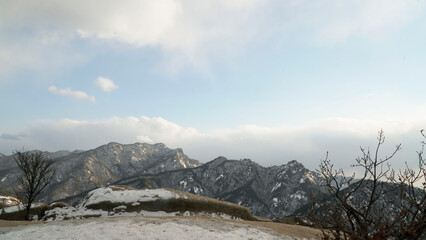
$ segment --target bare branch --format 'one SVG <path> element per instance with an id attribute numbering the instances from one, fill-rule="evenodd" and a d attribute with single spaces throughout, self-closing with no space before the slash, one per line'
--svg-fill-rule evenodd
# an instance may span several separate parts
<path id="1" fill-rule="evenodd" d="M 422 232 L 426 230 L 426 193 L 426 165 L 423 156 L 425 141 L 422 141 L 422 149 L 418 152 L 419 164 L 419 170 L 415 171 L 406 164 L 406 168 L 396 173 L 391 167 L 389 162 L 401 148 L 401 144 L 396 145 L 395 149 L 387 156 L 381 159 L 381 148 L 385 141 L 384 131 L 380 130 L 377 138 L 378 142 L 373 153 L 367 148 L 360 148 L 362 155 L 356 158 L 352 167 L 361 168 L 363 172 L 359 179 L 355 179 L 355 174 L 347 178 L 342 169 L 335 169 L 327 154 L 325 159 L 321 161 L 318 171 L 325 180 L 324 187 L 331 193 L 331 198 L 322 197 L 327 201 L 316 200 L 312 211 L 311 218 L 318 226 L 323 228 L 323 239 L 405 239 L 420 239 Z M 423 189 L 417 188 L 419 181 L 423 184 Z M 424 130 L 420 133 L 426 138 Z"/>

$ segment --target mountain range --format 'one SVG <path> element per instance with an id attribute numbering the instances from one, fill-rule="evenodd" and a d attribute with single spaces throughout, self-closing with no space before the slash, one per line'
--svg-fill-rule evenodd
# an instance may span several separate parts
<path id="1" fill-rule="evenodd" d="M 43 152 L 46 158 L 53 160 L 56 171 L 53 182 L 41 195 L 39 200 L 46 202 L 63 201 L 75 203 L 90 190 L 112 184 L 117 185 L 125 185 L 137 188 L 171 188 L 231 202 L 247 207 L 256 215 L 275 219 L 294 214 L 299 209 L 309 203 L 309 194 L 317 195 L 321 190 L 320 184 L 321 180 L 317 173 L 307 169 L 300 163 L 294 160 L 279 166 L 264 167 L 248 159 L 236 160 L 229 160 L 224 157 L 219 157 L 207 163 L 203 164 L 185 155 L 182 149 L 170 149 L 161 143 L 156 144 L 138 143 L 125 145 L 117 143 L 110 143 L 88 151 L 73 151 Z M 0 190 L 12 193 L 17 183 L 16 176 L 20 173 L 14 161 L 13 155 L 9 156 L 0 155 Z"/>

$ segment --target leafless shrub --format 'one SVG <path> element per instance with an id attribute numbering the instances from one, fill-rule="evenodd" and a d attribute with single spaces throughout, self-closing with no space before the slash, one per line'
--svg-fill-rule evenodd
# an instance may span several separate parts
<path id="1" fill-rule="evenodd" d="M 318 171 L 324 179 L 324 186 L 329 194 L 321 199 L 314 199 L 310 214 L 310 218 L 322 229 L 324 239 L 349 239 L 353 240 L 384 239 L 420 239 L 426 225 L 426 165 L 423 153 L 425 142 L 422 142 L 422 149 L 418 152 L 419 162 L 419 170 L 410 169 L 406 163 L 406 168 L 397 172 L 391 168 L 389 161 L 401 148 L 401 144 L 397 145 L 392 153 L 384 158 L 380 158 L 380 151 L 385 139 L 383 131 L 379 131 L 377 145 L 373 152 L 361 147 L 362 155 L 356 159 L 356 163 L 352 167 L 362 168 L 362 176 L 358 179 L 353 175 L 347 177 L 342 169 L 335 169 L 327 154 L 325 159 L 321 161 Z M 422 135 L 426 138 L 422 129 Z"/>
<path id="2" fill-rule="evenodd" d="M 41 152 L 16 151 L 14 155 L 15 161 L 22 173 L 18 178 L 18 187 L 15 191 L 15 193 L 20 200 L 24 203 L 25 207 L 25 220 L 30 220 L 30 212 L 32 203 L 35 201 L 37 196 L 46 188 L 53 178 L 55 172 L 52 166 L 53 162 L 46 159 Z"/>

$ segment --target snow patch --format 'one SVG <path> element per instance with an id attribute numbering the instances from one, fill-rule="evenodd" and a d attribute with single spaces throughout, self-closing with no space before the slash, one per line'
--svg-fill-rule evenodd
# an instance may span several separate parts
<path id="1" fill-rule="evenodd" d="M 282 183 L 280 182 L 278 183 L 276 183 L 276 184 L 271 191 L 272 192 L 273 192 L 279 188 L 281 187 Z"/>
<path id="2" fill-rule="evenodd" d="M 79 207 L 84 207 L 89 205 L 107 201 L 114 203 L 123 203 L 146 202 L 160 200 L 176 199 L 181 197 L 177 193 L 163 189 L 156 189 L 134 190 L 114 190 L 109 187 L 102 188 L 96 189 L 90 192 L 80 205 Z"/>
<path id="3" fill-rule="evenodd" d="M 46 216 L 45 221 L 55 221 L 69 219 L 81 219 L 97 217 L 125 216 L 140 216 L 157 217 L 176 216 L 180 216 L 179 212 L 150 211 L 143 210 L 132 212 L 125 212 L 126 206 L 119 206 L 113 209 L 115 211 L 96 210 L 84 208 L 76 208 L 69 206 L 70 207 L 56 208 L 46 211 Z"/>
<path id="4" fill-rule="evenodd" d="M 221 173 L 216 179 L 217 182 L 218 180 L 224 178 L 224 175 Z"/>
<path id="5" fill-rule="evenodd" d="M 81 219 L 97 217 L 125 216 L 135 216 L 158 217 L 183 216 L 205 216 L 209 217 L 227 219 L 242 220 L 241 218 L 235 217 L 222 213 L 195 212 L 186 211 L 182 213 L 178 211 L 173 212 L 155 211 L 149 211 L 143 210 L 131 212 L 125 212 L 126 206 L 119 206 L 114 208 L 113 211 L 98 210 L 88 209 L 84 207 L 80 208 L 75 208 L 71 206 L 65 207 L 59 207 L 46 211 L 46 217 L 42 220 L 49 221 L 55 221 L 69 219 Z"/>
<path id="6" fill-rule="evenodd" d="M 297 191 L 295 191 L 297 192 L 293 194 L 289 197 L 291 198 L 299 200 L 307 200 L 306 196 L 304 196 L 305 194 L 303 191 L 299 190 Z"/>
<path id="7" fill-rule="evenodd" d="M 195 194 L 199 194 L 203 192 L 203 189 L 202 188 L 194 187 L 193 186 L 193 190 Z"/>
<path id="8" fill-rule="evenodd" d="M 127 207 L 123 205 L 119 206 L 113 208 L 114 211 L 119 210 L 125 210 Z"/>
<path id="9" fill-rule="evenodd" d="M 281 201 L 277 198 L 276 197 L 272 199 L 274 207 L 277 207 Z"/>
<path id="10" fill-rule="evenodd" d="M 185 189 L 187 185 L 187 182 L 183 180 L 179 182 L 180 186 L 184 186 L 182 187 Z"/>
<path id="11" fill-rule="evenodd" d="M 26 207 L 22 204 L 20 204 L 18 205 L 12 206 L 3 208 L 2 210 L 3 210 L 2 212 L 8 213 L 17 212 L 21 210 L 24 210 L 25 208 Z M 31 208 L 34 208 L 42 206 L 42 203 L 33 203 L 31 206 Z"/>

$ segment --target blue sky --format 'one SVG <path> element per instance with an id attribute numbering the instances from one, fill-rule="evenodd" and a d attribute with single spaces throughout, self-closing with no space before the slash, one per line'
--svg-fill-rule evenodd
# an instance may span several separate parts
<path id="1" fill-rule="evenodd" d="M 388 138 L 385 150 L 389 152 L 396 143 L 402 143 L 403 149 L 394 164 L 399 167 L 405 160 L 415 166 L 416 150 L 420 150 L 420 129 L 426 128 L 426 1 L 278 1 L 268 0 L 186 1 L 176 0 L 142 1 L 71 1 L 0 1 L 0 129 L 0 152 L 6 154 L 21 148 L 55 151 L 93 148 L 112 141 L 123 143 L 146 142 L 162 142 L 173 148 L 181 147 L 191 157 L 206 162 L 220 155 L 235 159 L 250 158 L 266 166 L 296 159 L 314 169 L 329 150 L 331 159 L 346 167 L 359 153 L 359 146 L 374 147 L 377 131 L 383 129 Z"/>

